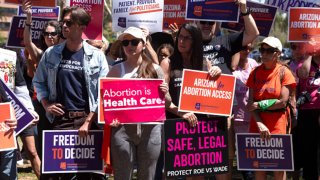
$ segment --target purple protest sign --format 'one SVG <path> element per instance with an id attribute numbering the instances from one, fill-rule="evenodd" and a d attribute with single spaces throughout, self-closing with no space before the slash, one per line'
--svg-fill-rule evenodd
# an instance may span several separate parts
<path id="1" fill-rule="evenodd" d="M 33 116 L 27 109 L 20 101 L 12 91 L 7 86 L 0 78 L 0 81 L 2 84 L 14 109 L 16 118 L 18 123 L 17 124 L 17 128 L 15 129 L 16 135 L 16 136 L 27 127 L 33 122 L 31 121 L 35 118 Z"/>
<path id="2" fill-rule="evenodd" d="M 260 3 L 247 1 L 247 6 L 251 14 L 255 21 L 261 36 L 265 36 L 265 37 L 269 36 L 270 31 L 274 21 L 277 10 L 277 7 Z M 244 22 L 243 17 L 240 17 L 239 21 L 238 23 L 230 22 L 223 22 L 221 25 L 222 28 L 228 29 L 234 31 L 243 31 L 244 26 Z"/>
<path id="3" fill-rule="evenodd" d="M 31 8 L 32 13 L 32 17 L 36 17 L 49 18 L 53 19 L 58 20 L 60 12 L 60 8 L 59 6 L 55 7 L 43 7 L 35 6 Z M 25 16 L 25 14 L 22 9 L 22 8 L 21 4 L 18 9 L 18 16 Z"/>
<path id="4" fill-rule="evenodd" d="M 101 158 L 101 154 L 103 138 L 103 130 L 91 130 L 86 137 L 80 137 L 78 134 L 78 130 L 44 130 L 43 133 L 43 138 L 42 147 L 43 151 L 42 160 L 43 158 L 42 167 L 42 173 L 60 173 L 83 172 L 97 172 L 101 173 L 103 170 L 103 162 Z"/>
<path id="5" fill-rule="evenodd" d="M 182 119 L 174 119 L 166 120 L 164 124 L 165 142 L 165 173 L 166 177 L 175 177 L 198 176 L 227 173 L 229 169 L 228 162 L 228 152 L 227 117 L 214 117 L 212 118 L 199 118 L 197 127 L 190 127 L 188 122 Z"/>
<path id="6" fill-rule="evenodd" d="M 268 140 L 263 140 L 260 138 L 260 134 L 240 133 L 236 135 L 237 149 L 238 154 L 237 156 L 238 170 L 252 170 L 275 171 L 293 171 L 294 168 L 293 165 L 292 140 L 291 135 L 271 135 L 271 138 Z"/>
<path id="7" fill-rule="evenodd" d="M 239 17 L 239 9 L 237 5 L 235 4 L 234 0 L 200 0 L 202 1 L 187 0 L 187 10 L 186 19 L 191 20 L 204 20 L 213 21 L 215 20 L 220 21 L 233 22 L 237 22 Z"/>
<path id="8" fill-rule="evenodd" d="M 26 17 L 18 16 L 14 16 L 12 19 L 10 29 L 6 47 L 20 48 L 24 47 L 23 38 L 23 32 L 24 30 Z M 32 19 L 31 32 L 31 36 L 33 43 L 34 43 L 39 47 L 41 31 L 44 29 L 46 23 L 53 19 L 35 17 Z"/>

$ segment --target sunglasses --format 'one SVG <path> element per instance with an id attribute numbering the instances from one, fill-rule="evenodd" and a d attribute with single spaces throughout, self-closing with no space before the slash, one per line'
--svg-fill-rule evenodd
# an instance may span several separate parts
<path id="1" fill-rule="evenodd" d="M 203 25 L 207 24 L 210 25 L 214 25 L 215 23 L 216 22 L 208 21 L 200 21 L 200 24 Z"/>
<path id="2" fill-rule="evenodd" d="M 270 54 L 275 52 L 278 50 L 275 48 L 261 48 L 263 47 L 259 48 L 260 53 L 262 54 L 266 52 L 266 53 Z"/>
<path id="3" fill-rule="evenodd" d="M 67 27 L 69 27 L 73 25 L 75 23 L 71 20 L 64 20 L 60 21 L 62 27 L 65 23 Z"/>
<path id="4" fill-rule="evenodd" d="M 58 33 L 56 32 L 43 32 L 44 37 L 45 36 L 49 36 L 49 35 L 53 37 L 54 36 L 58 35 Z"/>
<path id="5" fill-rule="evenodd" d="M 122 45 L 126 47 L 127 45 L 128 47 L 129 43 L 133 46 L 136 46 L 140 43 L 141 39 L 134 39 L 130 40 L 124 40 L 122 41 Z"/>

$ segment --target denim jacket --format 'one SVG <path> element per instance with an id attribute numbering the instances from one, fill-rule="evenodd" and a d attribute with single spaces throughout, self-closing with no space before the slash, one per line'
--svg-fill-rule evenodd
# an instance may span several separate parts
<path id="1" fill-rule="evenodd" d="M 37 94 L 37 99 L 41 102 L 42 98 L 47 98 L 49 102 L 53 103 L 56 102 L 57 96 L 58 96 L 56 87 L 56 83 L 58 67 L 62 58 L 62 52 L 65 46 L 65 42 L 54 46 L 47 49 L 43 55 L 37 68 L 33 81 Z M 105 77 L 109 70 L 108 66 L 107 61 L 104 54 L 100 50 L 95 48 L 84 41 L 83 40 L 84 56 L 83 62 L 86 86 L 89 98 L 89 103 L 90 111 L 97 113 L 98 107 L 98 83 L 99 77 Z M 54 117 L 52 114 L 47 113 L 47 117 L 52 124 Z"/>

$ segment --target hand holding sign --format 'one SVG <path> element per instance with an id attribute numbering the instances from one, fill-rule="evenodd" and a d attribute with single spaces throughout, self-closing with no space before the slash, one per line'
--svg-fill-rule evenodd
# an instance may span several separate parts
<path id="1" fill-rule="evenodd" d="M 178 112 L 178 113 L 180 116 L 181 117 L 186 120 L 188 121 L 190 126 L 193 127 L 197 126 L 198 122 L 198 120 L 194 113 L 190 112 Z"/>
<path id="2" fill-rule="evenodd" d="M 33 125 L 36 125 L 39 121 L 39 115 L 37 114 L 38 113 L 33 110 L 29 110 L 31 114 L 32 114 L 34 118 L 32 122 Z"/>
<path id="3" fill-rule="evenodd" d="M 120 127 L 118 126 L 122 125 L 118 119 L 116 118 L 117 119 L 113 119 L 111 123 L 109 125 L 112 127 Z"/>
<path id="4" fill-rule="evenodd" d="M 17 125 L 17 120 L 15 119 L 6 119 L 5 122 L 6 125 L 12 130 L 16 129 Z"/>
<path id="5" fill-rule="evenodd" d="M 17 121 L 14 111 L 9 112 L 11 113 L 11 117 L 12 117 L 11 119 L 7 119 L 4 121 L 6 125 L 9 129 L 6 134 L 8 133 L 9 135 L 10 133 L 9 138 L 13 135 L 14 130 L 17 128 Z"/>
<path id="6" fill-rule="evenodd" d="M 211 77 L 216 78 L 221 75 L 222 71 L 221 70 L 218 66 L 213 66 L 211 62 L 212 61 L 207 60 L 209 59 L 207 57 L 206 60 L 207 64 L 208 72 L 209 73 Z"/>

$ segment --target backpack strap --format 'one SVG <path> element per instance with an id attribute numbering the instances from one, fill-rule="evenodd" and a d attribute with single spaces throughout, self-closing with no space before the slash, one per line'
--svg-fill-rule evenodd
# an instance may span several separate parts
<path id="1" fill-rule="evenodd" d="M 279 74 L 281 85 L 283 82 L 285 74 L 285 69 L 288 68 L 284 65 L 280 67 Z"/>

